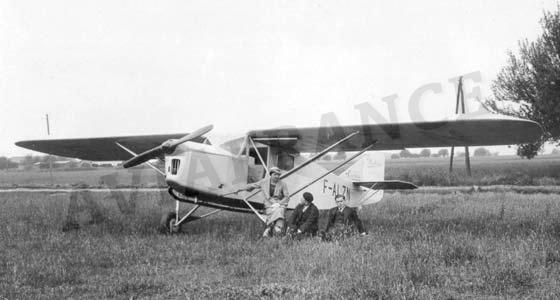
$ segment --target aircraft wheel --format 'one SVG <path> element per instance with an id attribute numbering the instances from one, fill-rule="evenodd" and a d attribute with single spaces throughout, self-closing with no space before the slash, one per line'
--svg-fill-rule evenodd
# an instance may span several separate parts
<path id="1" fill-rule="evenodd" d="M 171 234 L 176 233 L 180 230 L 178 229 L 181 227 L 176 225 L 176 213 L 174 212 L 169 212 L 161 216 L 162 217 L 160 223 L 160 230 L 162 233 Z"/>

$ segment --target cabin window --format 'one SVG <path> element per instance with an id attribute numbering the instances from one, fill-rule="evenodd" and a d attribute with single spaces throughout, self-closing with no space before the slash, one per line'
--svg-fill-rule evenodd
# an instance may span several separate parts
<path id="1" fill-rule="evenodd" d="M 258 150 L 260 155 L 266 164 L 268 157 L 268 148 L 266 147 L 257 147 Z M 255 162 L 255 165 L 262 165 L 261 160 L 260 160 L 258 155 L 254 148 L 251 148 L 249 152 L 249 156 L 253 157 Z"/>
<path id="2" fill-rule="evenodd" d="M 285 170 L 289 170 L 293 168 L 294 166 L 294 156 L 285 152 L 282 152 L 278 154 L 278 161 L 277 165 L 280 169 Z"/>
<path id="3" fill-rule="evenodd" d="M 180 160 L 178 159 L 172 159 L 171 164 L 171 173 L 172 175 L 176 175 L 180 165 Z"/>

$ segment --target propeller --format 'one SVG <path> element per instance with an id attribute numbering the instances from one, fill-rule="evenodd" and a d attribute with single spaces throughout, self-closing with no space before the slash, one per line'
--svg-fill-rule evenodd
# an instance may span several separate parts
<path id="1" fill-rule="evenodd" d="M 153 148 L 137 155 L 123 163 L 123 168 L 130 168 L 158 157 L 164 154 L 169 154 L 173 153 L 178 145 L 199 137 L 203 135 L 213 129 L 213 125 L 208 125 L 193 132 L 177 140 L 169 140 L 164 142 L 159 146 Z"/>

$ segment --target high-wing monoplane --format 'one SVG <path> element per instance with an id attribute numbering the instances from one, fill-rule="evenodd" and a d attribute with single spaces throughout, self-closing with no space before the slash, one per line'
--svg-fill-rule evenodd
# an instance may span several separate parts
<path id="1" fill-rule="evenodd" d="M 260 190 L 237 192 L 248 184 L 260 180 L 269 174 L 268 170 L 274 165 L 285 171 L 280 178 L 287 183 L 291 197 L 288 208 L 294 208 L 305 191 L 311 192 L 315 198 L 314 204 L 320 209 L 328 209 L 335 206 L 334 197 L 339 194 L 344 194 L 352 207 L 374 204 L 382 199 L 384 189 L 415 189 L 415 184 L 396 180 L 384 181 L 384 154 L 375 151 L 422 147 L 471 146 L 521 144 L 535 141 L 542 133 L 540 125 L 532 121 L 500 115 L 457 115 L 450 119 L 439 121 L 356 125 L 348 126 L 293 128 L 282 128 L 250 131 L 244 136 L 225 143 L 219 146 L 211 145 L 204 135 L 214 128 L 210 125 L 187 134 L 106 137 L 102 138 L 41 140 L 20 141 L 15 144 L 21 147 L 55 155 L 94 161 L 122 161 L 125 168 L 148 164 L 164 177 L 170 194 L 176 201 L 176 211 L 166 215 L 164 224 L 173 233 L 182 223 L 208 216 L 221 210 L 254 213 L 263 221 L 264 197 Z M 350 157 L 327 169 L 317 163 L 318 159 L 332 151 L 354 152 Z M 213 211 L 201 216 L 194 216 L 195 211 L 201 206 L 212 207 Z M 181 216 L 180 202 L 193 203 L 194 207 Z M 149 162 L 154 159 L 164 160 L 164 171 Z M 306 160 L 302 153 L 314 153 Z M 348 167 L 340 174 L 343 166 Z"/>

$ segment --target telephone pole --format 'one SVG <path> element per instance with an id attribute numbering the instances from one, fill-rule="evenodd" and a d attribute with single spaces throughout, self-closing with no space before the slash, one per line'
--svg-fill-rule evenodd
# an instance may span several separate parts
<path id="1" fill-rule="evenodd" d="M 49 165 L 49 172 L 51 184 L 51 186 L 54 186 L 54 182 L 52 172 L 52 157 L 49 153 L 48 157 Z M 47 134 L 50 138 L 50 130 L 49 117 L 47 113 L 46 116 L 46 124 Z"/>
<path id="2" fill-rule="evenodd" d="M 461 76 L 459 79 L 457 94 L 456 101 L 456 105 L 455 114 L 459 114 L 459 107 L 461 107 L 461 113 L 465 115 L 465 108 L 463 88 L 463 80 L 462 82 L 463 77 Z M 467 174 L 470 178 L 471 174 L 471 170 L 469 150 L 468 146 L 465 146 L 465 162 L 466 166 Z M 452 173 L 453 169 L 454 148 L 456 147 L 452 146 L 450 156 L 449 173 Z"/>

